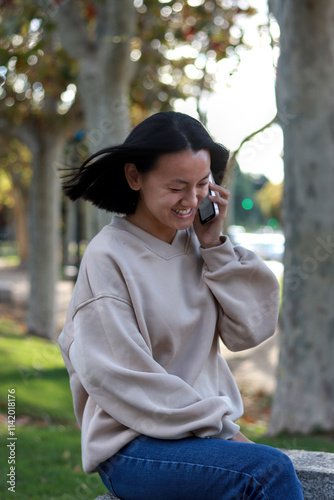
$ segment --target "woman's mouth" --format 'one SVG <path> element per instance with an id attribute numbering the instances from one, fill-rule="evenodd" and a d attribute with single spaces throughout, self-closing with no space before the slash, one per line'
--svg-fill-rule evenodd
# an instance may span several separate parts
<path id="1" fill-rule="evenodd" d="M 187 209 L 173 209 L 171 210 L 179 216 L 184 217 L 186 217 L 192 215 L 193 211 L 193 209 L 191 208 Z"/>

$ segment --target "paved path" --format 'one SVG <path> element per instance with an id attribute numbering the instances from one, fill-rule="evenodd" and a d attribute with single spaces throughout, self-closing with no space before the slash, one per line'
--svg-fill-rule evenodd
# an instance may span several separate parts
<path id="1" fill-rule="evenodd" d="M 261 392 L 268 395 L 273 394 L 276 386 L 276 370 L 279 352 L 278 343 L 278 332 L 273 337 L 262 343 L 261 345 L 254 348 L 239 352 L 232 352 L 222 345 L 222 355 L 226 360 L 237 382 L 240 389 L 249 394 Z"/>
<path id="2" fill-rule="evenodd" d="M 7 302 L 10 300 L 14 306 L 25 308 L 27 303 L 30 289 L 28 277 L 28 271 L 19 267 L 12 267 L 6 266 L 4 260 L 0 258 L 0 302 Z M 57 302 L 57 324 L 59 331 L 60 331 L 65 321 L 68 306 L 74 286 L 73 282 L 67 280 L 65 281 L 59 281 L 56 286 Z"/>

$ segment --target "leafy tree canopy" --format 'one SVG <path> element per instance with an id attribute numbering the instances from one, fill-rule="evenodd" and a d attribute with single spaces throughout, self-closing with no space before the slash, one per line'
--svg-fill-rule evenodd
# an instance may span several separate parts
<path id="1" fill-rule="evenodd" d="M 75 86 L 71 85 L 75 78 L 76 64 L 61 47 L 55 36 L 55 26 L 46 15 L 40 2 L 15 1 L 7 0 L 0 5 L 0 106 L 1 116 L 7 119 L 11 124 L 19 125 L 27 121 L 35 120 L 43 123 L 47 118 L 49 127 L 54 121 L 49 119 L 57 115 L 64 114 L 67 110 L 66 104 L 69 96 L 63 93 L 70 91 L 75 92 Z"/>
<path id="2" fill-rule="evenodd" d="M 13 195 L 13 186 L 14 186 L 27 196 L 27 194 L 32 174 L 31 163 L 31 153 L 28 148 L 16 139 L 5 140 L 3 136 L 0 140 L 0 206 L 5 206 L 9 208 L 13 207 L 15 201 Z"/>
<path id="3" fill-rule="evenodd" d="M 134 75 L 131 92 L 132 113 L 134 121 L 140 121 L 147 113 L 171 108 L 176 98 L 198 97 L 213 89 L 218 62 L 225 57 L 235 57 L 238 53 L 237 48 L 244 44 L 244 20 L 257 12 L 244 0 L 133 0 L 138 15 L 137 32 L 131 39 L 131 58 L 134 68 Z M 60 3 L 41 0 L 34 2 L 23 0 L 4 0 L 0 7 L 0 113 L 16 125 L 34 117 L 53 125 L 55 116 L 65 115 L 73 103 L 76 92 L 75 79 L 78 65 L 62 48 L 56 33 L 55 13 Z M 122 41 L 122 36 L 111 36 L 112 40 L 99 40 L 101 20 L 98 15 L 98 1 L 80 0 L 78 14 L 85 20 L 87 35 L 92 44 L 110 42 L 116 44 Z"/>
<path id="4" fill-rule="evenodd" d="M 194 97 L 198 102 L 200 96 L 213 90 L 218 62 L 223 58 L 237 55 L 236 48 L 242 45 L 246 46 L 244 39 L 244 20 L 256 12 L 247 2 L 238 0 L 218 0 L 214 1 L 194 0 L 159 0 L 134 0 L 138 13 L 138 24 L 137 35 L 132 41 L 131 57 L 137 65 L 136 75 L 134 79 L 131 94 L 132 102 L 139 115 L 144 114 L 147 109 L 158 111 L 171 108 L 176 98 Z"/>

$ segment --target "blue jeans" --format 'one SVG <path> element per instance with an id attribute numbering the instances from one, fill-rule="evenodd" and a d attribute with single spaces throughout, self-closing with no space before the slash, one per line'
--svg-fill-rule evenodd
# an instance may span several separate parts
<path id="1" fill-rule="evenodd" d="M 297 477 L 291 461 L 288 457 L 277 449 L 262 445 L 215 439 L 189 438 L 177 440 L 163 440 L 141 436 L 123 448 L 115 455 L 100 465 L 98 471 L 104 483 L 110 492 L 124 500 L 239 500 L 243 499 L 294 500 L 303 499 L 302 487 Z"/>

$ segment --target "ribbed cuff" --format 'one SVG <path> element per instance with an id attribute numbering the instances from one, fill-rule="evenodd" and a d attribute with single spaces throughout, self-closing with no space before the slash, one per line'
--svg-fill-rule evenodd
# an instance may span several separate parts
<path id="1" fill-rule="evenodd" d="M 220 268 L 233 260 L 239 260 L 238 256 L 235 252 L 232 244 L 228 237 L 224 236 L 220 238 L 222 239 L 222 244 L 218 246 L 205 249 L 201 247 L 201 254 L 206 265 L 209 271 L 213 271 Z"/>

